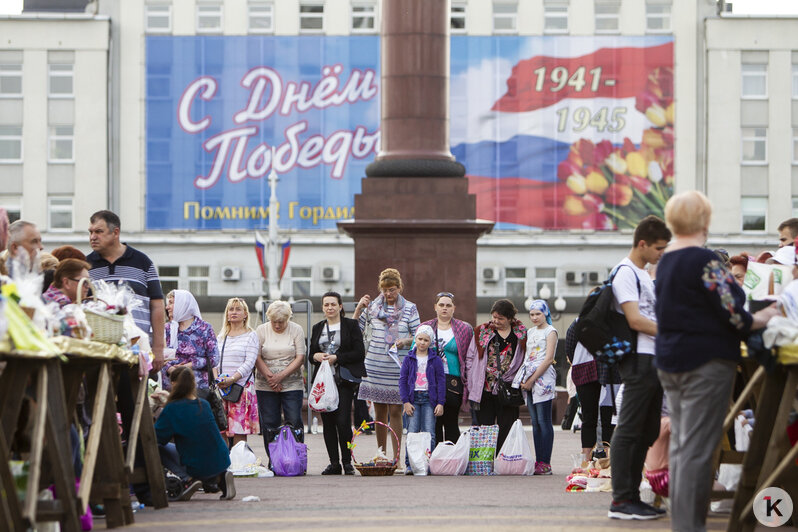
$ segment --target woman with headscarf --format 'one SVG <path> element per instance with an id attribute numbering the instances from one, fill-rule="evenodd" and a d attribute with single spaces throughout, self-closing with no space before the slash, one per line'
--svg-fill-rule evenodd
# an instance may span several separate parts
<path id="1" fill-rule="evenodd" d="M 170 381 L 169 377 L 178 366 L 190 367 L 194 373 L 198 390 L 207 389 L 209 385 L 208 377 L 214 379 L 213 369 L 219 365 L 219 355 L 217 339 L 212 326 L 202 319 L 197 303 L 193 295 L 185 290 L 175 290 L 167 296 L 167 310 L 172 320 L 165 325 L 165 334 L 167 347 L 175 349 L 176 358 L 166 363 L 163 369 L 164 373 L 163 384 L 165 388 L 170 389 Z"/>
<path id="2" fill-rule="evenodd" d="M 551 475 L 551 458 L 554 435 L 552 417 L 552 406 L 555 396 L 556 372 L 553 366 L 558 338 L 558 334 L 552 323 L 550 310 L 546 301 L 538 299 L 530 303 L 529 314 L 533 326 L 527 331 L 526 358 L 524 364 L 516 380 L 524 391 L 533 429 L 533 438 L 536 456 L 535 475 Z"/>
<path id="3" fill-rule="evenodd" d="M 480 425 L 489 425 L 498 424 L 499 430 L 496 449 L 500 449 L 513 423 L 519 416 L 519 407 L 500 403 L 498 396 L 498 385 L 499 379 L 510 385 L 523 363 L 526 346 L 526 329 L 522 323 L 515 318 L 517 310 L 510 300 L 502 299 L 495 302 L 491 309 L 491 321 L 478 326 L 475 330 L 466 358 L 466 370 L 469 400 L 472 401 L 472 408 L 477 410 L 477 420 Z"/>

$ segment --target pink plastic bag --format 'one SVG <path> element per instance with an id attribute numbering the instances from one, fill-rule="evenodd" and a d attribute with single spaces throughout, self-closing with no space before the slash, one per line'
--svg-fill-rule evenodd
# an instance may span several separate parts
<path id="1" fill-rule="evenodd" d="M 466 431 L 461 434 L 456 444 L 448 441 L 439 443 L 430 456 L 429 467 L 431 475 L 447 475 L 452 476 L 464 474 L 469 463 L 470 439 L 470 432 Z"/>

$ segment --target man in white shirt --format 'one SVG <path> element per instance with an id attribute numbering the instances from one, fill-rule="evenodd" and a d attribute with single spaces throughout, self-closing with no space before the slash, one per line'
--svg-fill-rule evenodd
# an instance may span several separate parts
<path id="1" fill-rule="evenodd" d="M 615 298 L 615 310 L 624 315 L 630 328 L 637 333 L 636 350 L 621 361 L 619 368 L 624 387 L 624 401 L 618 417 L 618 424 L 614 432 L 611 445 L 611 457 L 613 500 L 608 513 L 609 518 L 642 520 L 659 518 L 664 511 L 656 509 L 640 501 L 639 489 L 646 452 L 659 434 L 661 408 L 663 393 L 653 362 L 655 351 L 655 337 L 657 333 L 654 284 L 645 268 L 647 264 L 655 265 L 661 257 L 671 237 L 671 233 L 663 221 L 655 216 L 648 216 L 639 223 L 634 234 L 634 246 L 629 255 L 617 265 L 612 287 Z"/>

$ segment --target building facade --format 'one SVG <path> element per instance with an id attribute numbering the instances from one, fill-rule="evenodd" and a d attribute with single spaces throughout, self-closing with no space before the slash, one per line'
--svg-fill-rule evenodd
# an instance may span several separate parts
<path id="1" fill-rule="evenodd" d="M 380 24 L 379 1 L 295 0 L 233 2 L 198 0 L 127 0 L 123 2 L 100 2 L 97 14 L 60 16 L 28 15 L 0 18 L 0 34 L 13 37 L 0 43 L 0 206 L 42 226 L 46 248 L 68 243 L 87 249 L 86 229 L 91 212 L 108 207 L 121 214 L 124 240 L 148 253 L 158 265 L 165 289 L 186 288 L 217 308 L 229 295 L 258 296 L 264 291 L 251 228 L 202 228 L 202 214 L 191 229 L 154 229 L 152 203 L 156 168 L 170 168 L 174 154 L 152 161 L 162 139 L 149 128 L 159 119 L 153 103 L 160 91 L 176 91 L 172 77 L 157 85 L 156 58 L 147 55 L 153 42 L 183 43 L 192 38 L 198 54 L 211 54 L 219 41 L 228 53 L 221 62 L 234 61 L 234 39 L 253 37 L 311 40 L 352 38 L 375 47 Z M 759 19 L 719 16 L 713 0 L 472 0 L 451 2 L 452 43 L 496 38 L 496 42 L 575 43 L 574 50 L 594 40 L 596 50 L 608 43 L 671 43 L 673 71 L 673 192 L 696 189 L 706 192 L 716 207 L 709 244 L 735 251 L 775 247 L 777 224 L 794 214 L 795 107 L 798 40 L 794 19 Z M 563 297 L 571 314 L 592 286 L 601 281 L 632 245 L 631 230 L 572 227 L 551 230 L 520 225 L 502 224 L 479 241 L 476 280 L 481 312 L 496 298 L 510 296 L 518 303 L 548 290 L 552 298 Z M 331 289 L 355 299 L 353 243 L 330 223 L 325 228 L 295 226 L 280 233 L 291 241 L 291 254 L 280 289 L 285 297 L 314 298 Z M 290 227 L 287 204 L 280 210 L 281 226 Z M 185 204 L 159 206 L 164 217 Z M 297 204 L 296 218 L 316 216 Z M 515 201 L 509 208 L 516 211 L 533 208 Z M 459 104 L 469 106 L 473 86 Z M 565 134 L 556 140 L 567 145 L 574 140 Z M 352 215 L 347 209 L 336 211 L 336 218 Z M 453 106 L 458 105 L 459 93 L 453 89 Z M 460 127 L 459 116 L 453 116 L 452 128 Z M 421 304 L 425 317 L 433 307 Z"/>

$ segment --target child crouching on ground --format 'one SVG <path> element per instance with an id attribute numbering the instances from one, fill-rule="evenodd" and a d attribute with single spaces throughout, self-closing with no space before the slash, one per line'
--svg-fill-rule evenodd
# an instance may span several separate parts
<path id="1" fill-rule="evenodd" d="M 401 369 L 399 383 L 400 395 L 404 405 L 404 413 L 409 419 L 408 433 L 421 432 L 428 432 L 431 436 L 431 450 L 435 448 L 435 417 L 443 415 L 443 406 L 445 402 L 446 388 L 445 378 L 443 365 L 435 350 L 430 348 L 431 340 L 434 335 L 432 328 L 428 325 L 422 325 L 417 329 L 415 337 L 415 345 L 404 359 Z M 406 454 L 406 474 L 412 474 Z"/>

